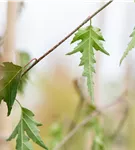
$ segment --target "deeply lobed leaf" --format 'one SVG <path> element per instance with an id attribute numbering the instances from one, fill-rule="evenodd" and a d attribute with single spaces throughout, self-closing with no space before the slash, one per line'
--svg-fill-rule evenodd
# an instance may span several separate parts
<path id="1" fill-rule="evenodd" d="M 10 115 L 12 107 L 14 103 L 16 97 L 17 91 L 18 86 L 21 78 L 22 67 L 9 62 L 4 62 L 4 63 L 0 65 L 0 103 L 3 99 L 6 103 L 8 108 L 8 115 Z"/>
<path id="2" fill-rule="evenodd" d="M 135 27 L 131 35 L 129 36 L 133 38 L 131 40 L 128 45 L 128 46 L 123 55 L 120 61 L 120 65 L 121 64 L 125 57 L 128 55 L 129 51 L 131 51 L 134 47 L 135 49 Z"/>
<path id="3" fill-rule="evenodd" d="M 34 114 L 29 110 L 25 108 L 22 108 L 22 115 L 20 120 L 18 124 L 11 135 L 8 139 L 9 142 L 10 140 L 14 139 L 17 135 L 16 144 L 17 142 L 16 146 L 16 150 L 32 150 L 32 147 L 29 141 L 30 139 L 34 142 L 36 143 L 43 148 L 47 150 L 47 148 L 41 138 L 39 134 L 39 131 L 37 127 L 40 126 L 41 126 L 41 124 L 37 122 L 33 119 Z"/>
<path id="4" fill-rule="evenodd" d="M 104 39 L 99 28 L 94 27 L 90 25 L 90 26 L 80 29 L 78 31 L 75 35 L 71 43 L 79 42 L 78 43 L 76 47 L 75 47 L 73 51 L 68 53 L 67 55 L 71 55 L 78 52 L 82 53 L 82 55 L 80 65 L 83 65 L 84 67 L 83 76 L 86 76 L 87 78 L 87 80 L 88 90 L 91 97 L 92 102 L 94 101 L 94 97 L 93 82 L 93 73 L 95 72 L 94 65 L 96 62 L 94 55 L 94 50 L 100 51 L 108 55 L 110 54 L 103 48 L 102 41 L 104 41 Z"/>

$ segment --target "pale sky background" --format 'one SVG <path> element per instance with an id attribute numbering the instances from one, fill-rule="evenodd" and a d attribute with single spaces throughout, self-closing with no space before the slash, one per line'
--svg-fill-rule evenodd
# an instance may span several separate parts
<path id="1" fill-rule="evenodd" d="M 72 30 L 89 15 L 98 9 L 102 4 L 98 2 L 92 2 L 84 0 L 44 0 L 46 1 L 40 0 L 40 2 L 35 0 L 31 2 L 27 2 L 19 20 L 17 26 L 17 48 L 30 51 L 33 57 L 38 57 L 41 55 L 59 41 Z M 135 25 L 135 16 L 134 18 L 135 10 L 135 4 L 130 2 L 114 2 L 108 7 L 93 19 L 93 25 L 98 26 L 96 27 L 101 27 L 103 35 L 106 40 L 104 44 L 106 49 L 110 54 L 110 57 L 101 54 L 101 65 L 102 67 L 101 71 L 103 75 L 108 78 L 118 77 L 120 75 L 121 71 L 124 66 L 124 62 L 120 68 L 119 63 L 120 58 L 128 43 L 130 33 L 132 32 Z M 78 66 L 80 59 L 80 55 L 65 56 L 66 53 L 72 50 L 73 46 L 70 45 L 71 37 L 51 54 L 48 56 L 48 60 L 43 60 L 43 61 L 47 68 L 51 59 L 52 63 L 54 63 L 57 61 L 63 62 L 67 64 L 70 71 L 75 77 L 80 71 L 81 76 L 80 68 Z"/>
<path id="2" fill-rule="evenodd" d="M 32 0 L 26 0 L 25 7 L 21 15 L 17 22 L 17 49 L 25 50 L 31 53 L 32 57 L 38 57 L 48 50 L 50 48 L 59 41 L 72 30 L 88 16 L 98 9 L 102 5 L 99 1 L 77 0 Z M 124 65 L 124 62 L 122 66 L 123 67 L 119 67 L 119 62 L 120 58 L 128 43 L 130 33 L 132 32 L 135 25 L 135 16 L 134 18 L 135 10 L 135 4 L 130 1 L 120 1 L 118 0 L 113 3 L 93 19 L 93 25 L 101 28 L 104 37 L 106 41 L 104 45 L 106 49 L 110 54 L 110 56 L 105 56 L 101 53 L 101 64 L 102 68 L 101 71 L 105 77 L 110 78 L 119 76 Z M 49 68 L 51 64 L 48 64 L 48 60 L 53 61 L 50 63 L 56 63 L 56 61 L 61 61 L 67 64 L 69 69 L 74 76 L 78 75 L 81 75 L 80 68 L 78 67 L 80 55 L 66 56 L 64 55 L 73 49 L 73 46 L 70 45 L 71 37 L 51 54 L 47 59 L 42 61 L 40 65 L 44 63 L 47 68 Z M 0 3 L 0 33 L 3 34 L 3 29 L 5 22 L 6 3 L 1 0 Z"/>

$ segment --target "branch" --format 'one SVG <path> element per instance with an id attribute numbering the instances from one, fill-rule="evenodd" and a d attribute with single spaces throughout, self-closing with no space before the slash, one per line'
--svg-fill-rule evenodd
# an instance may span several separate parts
<path id="1" fill-rule="evenodd" d="M 39 62 L 53 51 L 65 41 L 73 34 L 81 27 L 91 19 L 99 13 L 104 9 L 111 3 L 114 1 L 112 0 L 111 0 L 103 6 L 90 16 L 89 16 L 77 27 L 70 33 L 68 35 L 55 45 L 49 50 L 47 52 L 37 59 L 38 60 L 34 62 L 22 75 L 22 77 L 30 70 Z"/>
<path id="2" fill-rule="evenodd" d="M 95 117 L 101 114 L 102 114 L 102 113 L 105 109 L 109 109 L 109 108 L 114 106 L 115 105 L 116 105 L 120 102 L 122 102 L 121 98 L 118 98 L 117 103 L 116 101 L 109 105 L 105 106 L 102 108 L 96 110 L 91 114 L 88 116 L 80 123 L 72 130 L 69 132 L 69 133 L 62 141 L 59 145 L 55 145 L 57 146 L 52 150 L 60 150 L 61 147 L 65 145 L 65 143 L 69 141 L 72 137 L 73 136 L 77 133 L 78 130 L 84 126 Z M 123 96 L 123 93 L 122 94 Z"/>
<path id="3" fill-rule="evenodd" d="M 31 59 L 24 67 L 25 68 L 31 63 L 34 61 L 37 61 L 37 59 L 35 58 Z"/>
<path id="4" fill-rule="evenodd" d="M 65 143 L 69 141 L 69 140 L 80 128 L 84 126 L 91 120 L 96 116 L 100 114 L 99 113 L 98 111 L 95 111 L 92 115 L 88 116 L 79 124 L 72 130 L 71 129 L 71 133 L 70 131 L 69 134 L 64 138 L 60 144 L 56 146 L 53 150 L 60 150 L 61 147 L 64 146 Z"/>

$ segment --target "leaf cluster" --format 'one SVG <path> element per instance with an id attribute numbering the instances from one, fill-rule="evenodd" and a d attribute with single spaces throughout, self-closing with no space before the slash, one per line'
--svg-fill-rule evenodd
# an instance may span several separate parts
<path id="1" fill-rule="evenodd" d="M 37 127 L 43 125 L 37 122 L 33 119 L 34 114 L 29 110 L 25 108 L 22 107 L 22 114 L 20 120 L 18 124 L 11 135 L 8 139 L 8 141 L 12 140 L 12 139 L 16 138 L 16 150 L 31 150 L 33 149 L 31 143 L 29 141 L 30 139 L 34 142 L 36 143 L 43 148 L 47 150 L 47 148 L 41 138 L 39 134 L 39 131 Z"/>
<path id="2" fill-rule="evenodd" d="M 8 140 L 12 140 L 13 138 L 17 137 L 16 143 L 16 149 L 19 150 L 32 150 L 32 147 L 29 141 L 30 139 L 34 142 L 38 144 L 40 146 L 45 149 L 47 149 L 47 148 L 43 142 L 40 137 L 38 128 L 36 128 L 42 124 L 37 123 L 33 118 L 34 114 L 29 110 L 25 108 L 24 108 L 20 105 L 22 112 L 20 120 L 18 124 L 12 134 L 9 138 Z M 5 62 L 0 65 L 0 73 L 1 71 L 0 78 L 0 104 L 2 100 L 7 104 L 8 112 L 8 117 L 11 113 L 11 112 L 14 102 L 16 99 L 16 97 L 19 85 L 20 86 L 22 86 L 22 81 L 21 83 L 22 78 L 21 77 L 23 69 L 23 67 L 19 66 L 9 62 Z"/>

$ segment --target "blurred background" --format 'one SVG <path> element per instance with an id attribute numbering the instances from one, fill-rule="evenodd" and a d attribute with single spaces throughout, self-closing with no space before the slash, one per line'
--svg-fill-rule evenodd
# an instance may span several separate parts
<path id="1" fill-rule="evenodd" d="M 95 83 L 95 102 L 98 107 L 103 107 L 115 101 L 123 100 L 123 101 L 105 111 L 102 119 L 107 150 L 135 150 L 135 104 L 134 100 L 135 80 L 135 73 L 134 62 L 135 54 L 134 49 L 124 61 L 120 67 L 119 64 L 120 59 L 130 40 L 129 36 L 132 32 L 135 25 L 135 3 L 129 0 L 121 1 L 117 0 L 111 4 L 94 18 L 92 22 L 93 26 L 100 27 L 105 39 L 104 46 L 106 50 L 110 53 L 110 57 L 96 52 L 97 63 L 95 67 L 96 68 Z M 60 143 L 70 130 L 72 123 L 75 125 L 79 123 L 88 114 L 87 110 L 89 106 L 86 104 L 82 104 L 82 99 L 91 102 L 87 92 L 86 82 L 82 75 L 83 68 L 78 66 L 80 61 L 80 54 L 76 54 L 71 56 L 66 56 L 65 54 L 73 49 L 75 45 L 69 45 L 73 37 L 72 36 L 61 45 L 47 57 L 39 63 L 29 72 L 27 82 L 23 90 L 17 96 L 22 105 L 32 110 L 36 116 L 36 120 L 40 121 L 44 125 L 40 128 L 42 138 L 48 147 L 53 150 L 56 145 Z M 10 61 L 23 66 L 33 58 L 38 58 L 63 38 L 83 21 L 88 16 L 94 13 L 94 12 L 108 1 L 78 0 L 44 0 L 9 1 L 4 1 L 0 0 L 0 61 Z M 20 116 L 20 111 L 17 104 L 14 105 L 14 110 L 9 118 L 6 117 L 6 107 L 3 102 L 0 106 L 0 150 L 15 150 L 15 141 L 6 143 L 5 140 L 10 134 L 17 123 Z M 62 150 L 91 150 L 91 125 L 88 124 L 73 136 L 61 149 Z M 115 139 L 108 140 L 115 130 L 124 116 L 126 120 L 120 129 Z M 33 144 L 36 150 L 40 150 L 41 148 Z M 127 109 L 128 104 L 128 117 L 125 117 Z M 125 95 L 125 91 L 129 93 Z"/>

